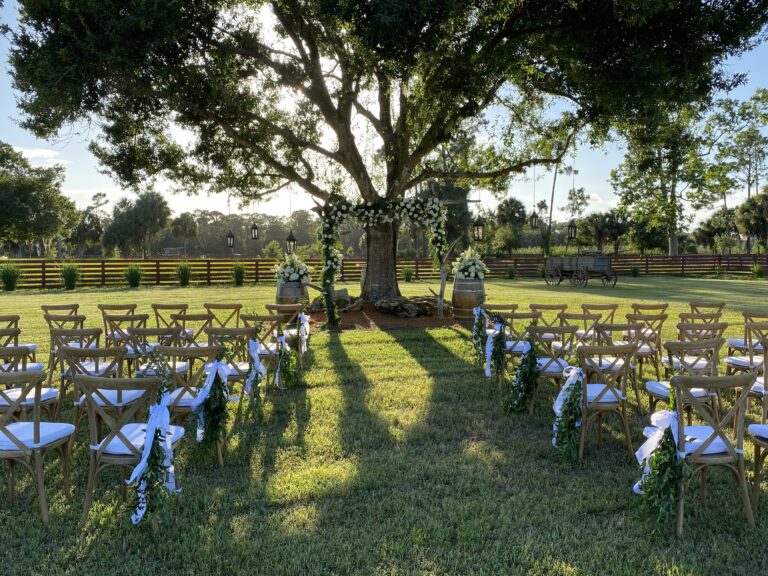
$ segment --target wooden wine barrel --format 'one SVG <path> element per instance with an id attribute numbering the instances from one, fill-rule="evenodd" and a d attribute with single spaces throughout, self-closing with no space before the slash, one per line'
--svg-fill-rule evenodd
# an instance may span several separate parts
<path id="1" fill-rule="evenodd" d="M 277 286 L 276 299 L 276 304 L 294 304 L 308 300 L 308 295 L 307 286 L 299 282 L 278 282 Z"/>
<path id="2" fill-rule="evenodd" d="M 484 281 L 477 279 L 463 279 L 455 278 L 453 287 L 452 300 L 454 318 L 462 322 L 471 322 L 473 319 L 473 309 L 485 302 L 485 296 Z"/>

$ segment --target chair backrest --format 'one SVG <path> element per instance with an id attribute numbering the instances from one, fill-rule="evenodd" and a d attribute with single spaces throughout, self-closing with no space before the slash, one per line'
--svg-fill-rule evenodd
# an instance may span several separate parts
<path id="1" fill-rule="evenodd" d="M 240 324 L 240 313 L 243 306 L 237 303 L 204 303 L 204 308 L 212 315 L 211 326 L 218 327 L 238 327 Z"/>
<path id="2" fill-rule="evenodd" d="M 600 322 L 613 323 L 615 320 L 615 315 L 619 305 L 617 304 L 595 304 L 585 303 L 580 306 L 584 314 L 596 314 L 600 315 Z"/>
<path id="3" fill-rule="evenodd" d="M 154 303 L 150 305 L 154 315 L 157 328 L 170 327 L 175 325 L 172 315 L 183 314 L 187 312 L 189 305 L 187 304 L 166 304 Z"/>
<path id="4" fill-rule="evenodd" d="M 28 400 L 33 399 L 32 413 L 33 429 L 32 441 L 36 444 L 40 444 L 40 420 L 41 390 L 46 377 L 45 372 L 6 372 L 0 371 L 0 430 L 0 434 L 17 447 L 19 451 L 27 455 L 31 454 L 31 449 L 7 427 L 9 421 L 18 419 L 18 414 L 28 410 Z M 8 389 L 14 389 L 19 391 L 18 393 L 8 394 Z"/>
<path id="5" fill-rule="evenodd" d="M 671 379 L 670 383 L 674 390 L 677 399 L 676 406 L 678 425 L 678 453 L 686 452 L 685 419 L 685 409 L 692 409 L 705 424 L 711 427 L 711 433 L 702 442 L 697 444 L 693 452 L 686 454 L 686 458 L 694 463 L 702 459 L 707 449 L 715 440 L 721 440 L 726 453 L 734 462 L 738 460 L 743 449 L 744 423 L 749 394 L 757 376 L 753 373 L 745 373 L 736 375 L 713 377 L 691 376 L 676 376 Z M 730 409 L 721 417 L 712 414 L 707 398 L 698 397 L 692 390 L 696 388 L 705 388 L 722 396 L 726 395 L 736 398 Z M 729 430 L 734 430 L 734 439 L 729 434 Z"/>
<path id="6" fill-rule="evenodd" d="M 216 346 L 174 346 L 158 345 L 156 351 L 161 355 L 165 362 L 176 389 L 183 389 L 181 393 L 177 394 L 169 407 L 172 411 L 176 409 L 184 396 L 196 397 L 206 375 L 205 370 L 206 364 L 214 361 L 220 352 L 220 348 Z M 188 363 L 188 369 L 183 371 L 176 368 L 182 363 Z"/>
<path id="7" fill-rule="evenodd" d="M 510 313 L 514 312 L 519 308 L 518 304 L 495 304 L 483 303 L 479 306 L 487 312 L 505 312 Z"/>
<path id="8" fill-rule="evenodd" d="M 750 310 L 745 310 L 742 314 L 744 318 L 744 322 L 764 322 L 768 321 L 768 311 Z"/>
<path id="9" fill-rule="evenodd" d="M 638 323 L 643 325 L 642 333 L 645 341 L 652 345 L 658 350 L 661 346 L 661 336 L 663 327 L 668 318 L 668 314 L 642 314 L 633 313 L 625 315 L 628 323 Z"/>
<path id="10" fill-rule="evenodd" d="M 269 315 L 278 315 L 282 317 L 284 324 L 289 325 L 295 325 L 298 321 L 299 314 L 303 311 L 303 304 L 298 303 L 296 304 L 266 304 L 265 307 Z"/>
<path id="11" fill-rule="evenodd" d="M 108 315 L 131 315 L 136 313 L 137 304 L 128 303 L 130 304 L 97 304 L 97 307 L 100 311 L 102 315 L 104 327 L 105 335 L 109 334 L 106 317 Z"/>
<path id="12" fill-rule="evenodd" d="M 58 328 L 51 328 L 50 332 L 51 338 L 51 349 L 58 351 L 65 346 L 74 346 L 82 348 L 94 348 L 98 347 L 102 331 L 100 328 L 82 328 L 78 329 Z"/>
<path id="13" fill-rule="evenodd" d="M 97 460 L 101 458 L 107 447 L 112 444 L 110 451 L 115 452 L 115 443 L 119 444 L 122 452 L 132 456 L 137 460 L 141 458 L 141 451 L 122 432 L 124 425 L 139 421 L 139 413 L 144 411 L 146 407 L 156 403 L 160 382 L 157 377 L 127 378 L 104 378 L 78 374 L 74 380 L 76 388 L 83 394 L 88 415 L 90 444 L 94 446 L 99 445 L 96 455 Z M 128 391 L 141 391 L 140 396 L 126 404 L 122 402 L 123 393 Z M 103 425 L 107 429 L 103 439 L 100 434 Z M 115 392 L 114 396 L 106 392 Z"/>
<path id="14" fill-rule="evenodd" d="M 205 333 L 205 329 L 211 326 L 213 315 L 207 313 L 197 313 L 171 314 L 170 317 L 174 324 L 186 332 L 184 343 L 187 346 L 203 346 L 207 345 L 207 336 Z"/>
<path id="15" fill-rule="evenodd" d="M 644 333 L 644 324 L 637 322 L 635 323 L 595 323 L 596 340 L 599 346 L 614 346 L 631 345 L 636 348 L 643 343 L 648 341 Z"/>
<path id="16" fill-rule="evenodd" d="M 717 312 L 705 313 L 681 312 L 679 315 L 679 319 L 681 323 L 689 323 L 693 324 L 695 323 L 712 324 L 719 323 L 722 317 L 722 313 Z"/>
<path id="17" fill-rule="evenodd" d="M 123 365 L 127 351 L 124 347 L 90 348 L 64 346 L 59 349 L 63 364 L 68 367 L 68 375 L 71 377 L 78 374 L 103 376 L 108 377 L 121 377 L 123 373 Z"/>
<path id="18" fill-rule="evenodd" d="M 722 313 L 727 303 L 723 302 L 702 301 L 691 301 L 689 304 L 691 312 L 699 314 L 716 313 Z"/>
<path id="19" fill-rule="evenodd" d="M 633 313 L 638 314 L 644 313 L 649 314 L 660 314 L 665 313 L 670 304 L 666 303 L 633 303 L 630 305 Z"/>
<path id="20" fill-rule="evenodd" d="M 181 328 L 177 327 L 129 327 L 127 331 L 129 339 L 126 343 L 131 347 L 133 353 L 139 356 L 142 363 L 160 342 L 170 346 L 179 346 L 181 342 Z"/>
<path id="21" fill-rule="evenodd" d="M 149 318 L 149 314 L 117 314 L 103 313 L 107 336 L 106 341 L 115 345 L 121 345 L 130 341 L 129 329 L 133 328 L 145 328 Z"/>
<path id="22" fill-rule="evenodd" d="M 766 367 L 764 361 L 764 359 L 768 354 L 765 348 L 765 343 L 768 339 L 768 322 L 747 322 L 745 325 L 745 342 L 751 366 L 752 365 L 759 364 L 761 372 L 764 372 Z M 757 358 L 758 362 L 754 362 Z M 758 361 L 763 360 L 763 362 Z"/>
<path id="23" fill-rule="evenodd" d="M 670 341 L 663 343 L 668 355 L 668 369 L 674 373 L 695 376 L 705 376 L 712 377 L 717 376 L 720 350 L 724 343 L 723 338 L 714 338 L 689 341 Z"/>
<path id="24" fill-rule="evenodd" d="M 700 322 L 690 323 L 681 323 L 677 323 L 678 339 L 685 341 L 705 340 L 722 337 L 729 324 L 724 322 L 712 323 L 704 323 Z"/>
<path id="25" fill-rule="evenodd" d="M 540 320 L 541 314 L 537 312 L 499 312 L 498 316 L 504 321 L 504 325 L 503 329 L 507 339 L 515 343 L 527 341 L 529 333 L 528 330 L 531 325 L 537 324 Z"/>
<path id="26" fill-rule="evenodd" d="M 0 328 L 0 347 L 18 346 L 18 338 L 21 332 L 19 328 Z"/>
<path id="27" fill-rule="evenodd" d="M 558 315 L 567 310 L 569 304 L 530 304 L 529 307 L 532 312 L 538 312 L 541 314 L 540 323 L 544 326 L 554 326 L 558 324 Z M 545 313 L 553 313 L 550 317 L 545 316 Z"/>
<path id="28" fill-rule="evenodd" d="M 595 326 L 601 319 L 601 315 L 594 313 L 573 313 L 563 312 L 558 315 L 561 326 L 577 326 L 577 332 L 575 337 L 577 346 L 593 343 L 596 339 Z"/>
<path id="29" fill-rule="evenodd" d="M 10 346 L 0 346 L 0 372 L 24 372 L 27 368 L 27 362 L 30 352 L 29 348 L 25 347 L 20 347 L 15 344 Z"/>
<path id="30" fill-rule="evenodd" d="M 86 319 L 86 315 L 70 314 L 45 314 L 44 317 L 49 329 L 80 329 L 84 328 L 84 324 Z"/>
<path id="31" fill-rule="evenodd" d="M 625 398 L 627 380 L 632 368 L 632 360 L 636 351 L 636 345 L 632 344 L 600 346 L 582 346 L 577 349 L 579 363 L 585 374 L 587 383 L 597 383 L 606 385 L 599 393 L 588 401 L 588 386 L 582 386 L 582 411 L 585 412 L 591 404 L 603 401 L 606 395 L 617 402 Z"/>
<path id="32" fill-rule="evenodd" d="M 233 371 L 231 378 L 236 379 L 240 378 L 243 379 L 247 378 L 249 371 L 249 366 L 242 367 L 242 363 L 250 363 L 249 344 L 250 340 L 256 339 L 257 328 L 253 327 L 223 328 L 211 327 L 206 330 L 209 338 L 209 346 L 214 347 L 221 347 L 224 351 L 225 360 L 230 364 L 230 367 Z"/>
<path id="33" fill-rule="evenodd" d="M 0 329 L 18 328 L 18 324 L 20 319 L 20 315 L 11 314 L 9 315 L 0 315 Z"/>
<path id="34" fill-rule="evenodd" d="M 79 303 L 73 303 L 70 304 L 41 305 L 41 309 L 45 315 L 78 315 L 79 309 Z"/>
<path id="35" fill-rule="evenodd" d="M 545 373 L 552 367 L 561 367 L 567 360 L 568 355 L 575 349 L 575 343 L 577 328 L 576 326 L 537 326 L 528 327 L 528 332 L 533 338 L 534 343 L 540 351 L 544 351 L 547 355 L 540 365 L 540 370 Z M 561 343 L 561 346 L 550 346 L 548 339 L 549 335 L 554 335 L 554 338 Z"/>

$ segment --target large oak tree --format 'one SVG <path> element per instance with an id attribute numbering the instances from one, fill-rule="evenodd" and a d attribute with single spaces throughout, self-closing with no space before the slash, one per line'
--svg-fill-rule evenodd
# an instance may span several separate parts
<path id="1" fill-rule="evenodd" d="M 720 67 L 725 58 L 748 48 L 767 19 L 767 0 L 699 1 L 563 0 L 278 0 L 271 2 L 223 0 L 21 0 L 21 21 L 13 35 L 12 66 L 25 126 L 44 138 L 55 136 L 65 126 L 97 122 L 102 136 L 93 148 L 102 163 L 126 185 L 139 186 L 160 174 L 188 191 L 229 191 L 250 200 L 298 186 L 322 204 L 336 193 L 374 203 L 397 200 L 430 179 L 474 181 L 491 186 L 538 163 L 559 163 L 576 126 L 587 124 L 600 130 L 616 119 L 643 116 L 659 103 L 697 100 L 730 83 Z M 394 262 L 396 226 L 382 223 L 367 230 L 368 271 L 364 293 L 369 300 L 398 293 Z M 467 153 L 442 163 L 437 151 L 459 135 L 467 137 L 483 115 L 488 122 Z M 550 97 L 562 101 L 552 109 Z"/>

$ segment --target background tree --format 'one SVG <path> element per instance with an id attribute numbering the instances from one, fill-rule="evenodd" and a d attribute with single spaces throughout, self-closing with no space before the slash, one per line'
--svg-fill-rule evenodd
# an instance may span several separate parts
<path id="1" fill-rule="evenodd" d="M 668 248 L 668 238 L 665 230 L 659 226 L 654 226 L 647 220 L 640 218 L 632 217 L 628 222 L 627 238 L 632 248 L 644 256 L 647 251 L 666 251 Z"/>
<path id="2" fill-rule="evenodd" d="M 168 225 L 172 213 L 166 199 L 159 193 L 152 191 L 140 193 L 131 211 L 131 217 L 136 227 L 135 233 L 140 240 L 144 257 L 150 257 L 152 241 L 159 232 Z"/>
<path id="3" fill-rule="evenodd" d="M 100 244 L 107 218 L 107 213 L 103 210 L 107 202 L 106 193 L 97 193 L 92 196 L 91 203 L 84 209 L 80 211 L 79 223 L 74 228 L 67 241 L 75 250 L 78 258 L 82 258 L 86 250 L 94 247 Z"/>
<path id="4" fill-rule="evenodd" d="M 264 247 L 263 252 L 264 257 L 273 259 L 278 260 L 282 259 L 283 255 L 283 250 L 281 244 L 276 240 L 272 240 Z"/>
<path id="5" fill-rule="evenodd" d="M 183 240 L 184 256 L 187 257 L 187 246 L 188 240 L 196 238 L 198 231 L 198 225 L 192 213 L 185 212 L 174 218 L 171 224 L 171 230 L 174 238 Z"/>
<path id="6" fill-rule="evenodd" d="M 590 196 L 583 187 L 578 188 L 572 187 L 568 192 L 566 205 L 560 208 L 570 217 L 578 219 L 581 218 L 590 201 Z"/>
<path id="7" fill-rule="evenodd" d="M 719 252 L 718 247 L 722 242 L 718 243 L 717 239 L 723 235 L 731 236 L 736 229 L 736 210 L 731 208 L 720 208 L 708 218 L 700 223 L 698 227 L 693 231 L 693 237 L 697 244 L 707 247 L 714 253 Z"/>
<path id="8" fill-rule="evenodd" d="M 628 221 L 621 211 L 614 209 L 610 209 L 605 215 L 604 223 L 606 235 L 606 241 L 613 245 L 613 251 L 614 255 L 618 256 L 621 243 L 624 239 L 629 229 Z"/>
<path id="9" fill-rule="evenodd" d="M 765 253 L 768 253 L 768 187 L 764 187 L 762 193 L 751 197 L 740 206 L 737 211 L 737 224 L 739 228 L 743 233 L 754 236 L 757 238 Z"/>
<path id="10" fill-rule="evenodd" d="M 734 84 L 720 66 L 729 57 L 749 48 L 768 18 L 765 0 L 709 3 L 565 2 L 470 3 L 445 0 L 364 3 L 281 0 L 267 3 L 172 0 L 150 3 L 140 0 L 53 3 L 47 0 L 21 0 L 21 22 L 12 35 L 11 68 L 26 126 L 39 137 L 55 137 L 64 126 L 98 117 L 103 137 L 91 147 L 103 165 L 128 187 L 150 186 L 157 175 L 180 183 L 185 189 L 227 191 L 251 200 L 297 186 L 321 203 L 339 194 L 373 203 L 396 200 L 430 179 L 448 179 L 502 188 L 507 178 L 537 164 L 559 164 L 577 127 L 585 121 L 601 134 L 613 120 L 642 116 L 665 101 L 687 102 Z M 363 295 L 370 300 L 397 294 L 394 226 L 382 223 L 366 230 L 368 270 Z M 498 118 L 500 127 L 484 126 L 482 139 L 477 139 L 444 170 L 439 148 L 477 131 L 484 114 Z M 181 126 L 187 146 L 174 139 Z M 563 104 L 558 108 L 548 107 L 553 97 Z"/>
<path id="11" fill-rule="evenodd" d="M 609 218 L 606 212 L 597 212 L 586 215 L 577 225 L 577 240 L 581 246 L 594 246 L 598 252 L 602 252 L 604 248 L 605 243 L 609 241 Z"/>

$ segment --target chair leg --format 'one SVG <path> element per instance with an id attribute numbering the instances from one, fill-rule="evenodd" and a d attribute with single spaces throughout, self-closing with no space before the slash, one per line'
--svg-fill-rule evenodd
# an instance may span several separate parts
<path id="1" fill-rule="evenodd" d="M 587 426 L 587 420 L 584 413 L 582 413 L 582 418 L 580 430 L 579 455 L 579 461 L 583 463 L 583 459 L 585 443 Z"/>
<path id="2" fill-rule="evenodd" d="M 678 493 L 677 513 L 676 524 L 676 533 L 678 537 L 681 537 L 683 532 L 684 504 L 685 492 L 685 483 L 681 481 Z"/>
<path id="3" fill-rule="evenodd" d="M 660 368 L 658 358 L 655 356 L 653 356 L 653 362 L 657 381 L 661 380 L 660 372 Z"/>
<path id="4" fill-rule="evenodd" d="M 83 509 L 79 526 L 81 530 L 85 525 L 91 505 L 92 506 L 94 494 L 96 477 L 96 455 L 91 451 L 90 459 L 88 479 Z"/>
<path id="5" fill-rule="evenodd" d="M 603 429 L 603 416 L 602 412 L 598 412 L 596 421 L 597 427 L 597 440 L 599 445 L 603 444 L 602 443 Z"/>
<path id="6" fill-rule="evenodd" d="M 623 424 L 626 444 L 631 458 L 634 458 L 634 451 L 631 440 L 629 427 L 625 404 L 621 404 L 621 412 L 620 416 Z"/>
<path id="7" fill-rule="evenodd" d="M 221 442 L 217 442 L 216 445 L 216 450 L 217 462 L 220 468 L 224 466 L 223 460 L 222 447 Z"/>
<path id="8" fill-rule="evenodd" d="M 67 498 L 71 497 L 70 470 L 68 451 L 68 442 L 59 447 L 59 453 L 60 463 L 62 468 L 63 488 L 64 493 Z"/>
<path id="9" fill-rule="evenodd" d="M 753 487 L 752 500 L 755 506 L 757 506 L 760 495 L 761 470 L 763 462 L 764 455 L 760 446 L 755 446 L 755 455 Z"/>
<path id="10" fill-rule="evenodd" d="M 738 469 L 738 479 L 747 523 L 749 528 L 755 528 L 755 521 L 752 508 L 747 484 L 745 467 L 743 455 L 739 458 Z"/>
<path id="11" fill-rule="evenodd" d="M 127 476 L 127 470 L 125 466 L 120 466 L 120 482 L 119 491 L 123 502 L 127 502 L 127 488 L 126 484 Z"/>
<path id="12" fill-rule="evenodd" d="M 701 476 L 700 483 L 701 481 L 700 488 L 700 503 L 703 504 L 705 500 L 706 496 L 707 486 L 707 481 L 708 475 L 706 466 L 701 469 L 700 477 Z"/>
<path id="13" fill-rule="evenodd" d="M 44 480 L 43 455 L 41 450 L 34 450 L 35 472 L 38 495 L 43 525 L 48 523 L 48 511 L 46 493 Z"/>
<path id="14" fill-rule="evenodd" d="M 12 460 L 8 460 L 8 500 L 10 504 L 14 501 L 15 489 L 15 462 Z"/>

